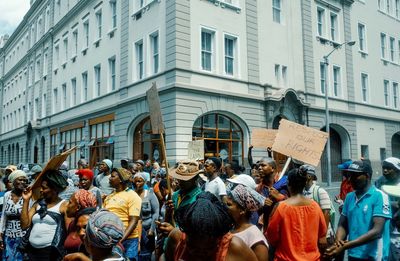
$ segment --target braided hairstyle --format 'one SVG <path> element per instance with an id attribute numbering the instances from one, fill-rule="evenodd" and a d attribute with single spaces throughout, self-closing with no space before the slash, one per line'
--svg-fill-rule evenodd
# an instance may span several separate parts
<path id="1" fill-rule="evenodd" d="M 190 236 L 202 237 L 203 236 L 209 236 L 217 238 L 221 237 L 231 230 L 233 226 L 233 221 L 227 210 L 227 207 L 214 195 L 208 192 L 204 192 L 199 195 L 194 203 L 186 207 L 182 207 L 177 210 L 175 218 L 181 230 Z"/>

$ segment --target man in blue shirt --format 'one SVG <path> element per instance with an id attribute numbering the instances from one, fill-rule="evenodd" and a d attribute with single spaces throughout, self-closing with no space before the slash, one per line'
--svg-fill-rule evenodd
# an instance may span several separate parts
<path id="1" fill-rule="evenodd" d="M 388 196 L 371 184 L 372 169 L 369 160 L 362 160 L 353 162 L 346 171 L 349 173 L 351 184 L 354 190 L 346 196 L 336 235 L 336 242 L 334 246 L 328 249 L 325 254 L 329 256 L 335 256 L 343 251 L 348 250 L 349 261 L 369 260 L 388 260 L 389 250 L 389 225 L 391 217 L 391 210 Z M 345 240 L 347 236 L 349 240 Z"/>

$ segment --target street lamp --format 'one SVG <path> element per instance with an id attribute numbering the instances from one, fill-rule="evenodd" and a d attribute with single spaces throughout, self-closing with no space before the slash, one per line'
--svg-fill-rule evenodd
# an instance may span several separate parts
<path id="1" fill-rule="evenodd" d="M 330 52 L 327 55 L 323 56 L 325 68 L 324 67 L 325 73 L 325 114 L 326 126 L 326 130 L 330 135 L 330 125 L 329 115 L 328 94 L 328 69 L 329 61 L 328 59 L 331 54 L 335 51 L 339 49 L 344 45 L 354 46 L 353 45 L 357 42 L 355 41 L 347 41 L 338 45 Z M 331 184 L 332 177 L 331 176 L 331 164 L 330 137 L 328 137 L 327 142 L 326 148 L 327 164 L 327 170 L 328 174 L 327 181 L 329 187 Z"/>

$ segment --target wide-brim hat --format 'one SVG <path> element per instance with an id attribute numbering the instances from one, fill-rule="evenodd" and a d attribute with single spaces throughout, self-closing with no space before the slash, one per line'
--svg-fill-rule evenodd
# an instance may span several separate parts
<path id="1" fill-rule="evenodd" d="M 400 185 L 384 185 L 381 187 L 384 192 L 391 196 L 398 197 L 400 198 Z"/>
<path id="2" fill-rule="evenodd" d="M 199 166 L 198 162 L 194 161 L 183 161 L 185 162 L 180 162 L 176 168 L 173 168 L 169 170 L 169 175 L 174 178 L 185 181 L 189 180 L 195 177 L 204 171 L 199 168 Z"/>

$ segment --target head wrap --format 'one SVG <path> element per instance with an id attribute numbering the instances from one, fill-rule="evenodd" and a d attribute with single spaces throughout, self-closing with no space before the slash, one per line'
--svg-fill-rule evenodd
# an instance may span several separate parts
<path id="1" fill-rule="evenodd" d="M 58 168 L 61 170 L 66 170 L 64 171 L 68 170 L 68 161 L 64 161 L 60 167 Z"/>
<path id="2" fill-rule="evenodd" d="M 14 171 L 9 175 L 8 179 L 12 184 L 17 178 L 21 177 L 23 177 L 27 178 L 27 174 L 24 171 L 20 170 L 16 170 Z"/>
<path id="3" fill-rule="evenodd" d="M 264 197 L 253 189 L 250 188 L 241 184 L 237 184 L 237 185 L 233 187 L 233 189 L 227 191 L 228 196 L 232 198 L 233 202 L 234 201 L 242 208 L 249 211 L 256 211 L 260 209 L 264 204 L 265 200 L 265 197 Z"/>
<path id="4" fill-rule="evenodd" d="M 397 172 L 399 172 L 400 170 L 400 159 L 398 158 L 393 157 L 389 157 L 383 161 L 382 166 L 384 168 L 388 168 L 393 169 Z"/>
<path id="5" fill-rule="evenodd" d="M 127 170 L 123 168 L 114 168 L 113 170 L 112 168 L 112 172 L 117 172 L 121 180 L 121 181 L 125 182 L 129 180 L 132 174 Z"/>
<path id="6" fill-rule="evenodd" d="M 74 194 L 75 197 L 80 207 L 80 209 L 89 208 L 87 207 L 93 208 L 97 207 L 97 201 L 95 197 L 92 192 L 89 191 L 84 189 L 78 189 Z"/>
<path id="7" fill-rule="evenodd" d="M 119 217 L 113 213 L 105 209 L 100 209 L 92 214 L 89 219 L 86 228 L 86 236 L 90 244 L 91 245 L 97 248 L 111 248 L 117 244 L 123 236 L 124 230 L 123 224 Z"/>
<path id="8" fill-rule="evenodd" d="M 16 169 L 17 171 L 17 167 L 14 165 L 9 165 L 4 169 L 7 170 L 11 172 L 15 171 Z"/>
<path id="9" fill-rule="evenodd" d="M 88 169 L 79 169 L 81 170 L 77 170 L 76 173 L 80 178 L 84 176 L 85 177 L 91 180 L 93 180 L 94 176 L 94 174 L 92 170 Z"/>
<path id="10" fill-rule="evenodd" d="M 44 176 L 44 180 L 48 181 L 49 185 L 54 188 L 60 191 L 64 190 L 68 185 L 68 183 L 59 170 L 48 170 L 43 174 Z"/>
<path id="11" fill-rule="evenodd" d="M 109 170 L 112 170 L 113 166 L 112 161 L 108 159 L 105 159 L 101 162 L 105 164 L 106 164 Z"/>
<path id="12" fill-rule="evenodd" d="M 141 178 L 145 181 L 143 182 L 148 182 L 147 177 L 144 172 L 139 172 L 135 174 L 134 177 L 134 178 L 138 178 L 136 177 Z"/>
<path id="13" fill-rule="evenodd" d="M 227 210 L 227 207 L 215 196 L 209 192 L 203 192 L 197 196 L 197 201 L 186 207 L 181 207 L 176 210 L 175 215 L 176 220 L 182 230 L 189 236 L 201 237 L 204 236 L 210 236 L 218 238 L 229 232 L 233 225 L 233 221 Z"/>
<path id="14" fill-rule="evenodd" d="M 32 167 L 30 171 L 32 174 L 33 175 L 37 173 L 43 172 L 41 171 L 43 170 L 42 167 L 40 165 L 36 165 Z"/>
<path id="15" fill-rule="evenodd" d="M 82 166 L 83 168 L 87 168 L 89 164 L 88 163 L 86 159 L 80 159 L 77 164 L 78 166 Z"/>

